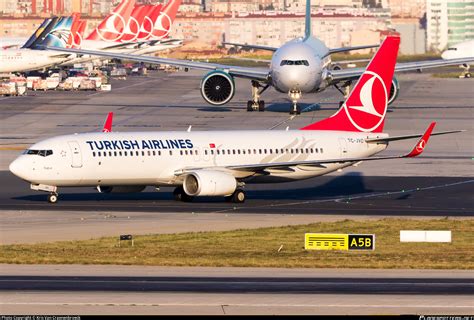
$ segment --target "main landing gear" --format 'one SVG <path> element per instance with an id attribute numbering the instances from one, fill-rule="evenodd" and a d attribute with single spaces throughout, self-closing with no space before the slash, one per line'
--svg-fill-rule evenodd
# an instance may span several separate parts
<path id="1" fill-rule="evenodd" d="M 464 64 L 459 67 L 463 69 L 463 70 L 462 74 L 458 77 L 461 78 L 471 78 L 470 65 L 466 64 Z"/>
<path id="2" fill-rule="evenodd" d="M 195 198 L 185 193 L 184 189 L 182 186 L 178 186 L 173 192 L 174 199 L 177 201 L 190 202 Z"/>
<path id="3" fill-rule="evenodd" d="M 298 107 L 297 101 L 301 98 L 302 94 L 300 90 L 290 90 L 288 94 L 290 98 L 292 101 L 292 108 L 290 111 L 290 115 L 297 115 L 301 114 L 301 109 L 299 105 Z"/>
<path id="4" fill-rule="evenodd" d="M 251 81 L 252 89 L 252 100 L 248 100 L 247 105 L 247 111 L 251 112 L 252 111 L 256 111 L 263 112 L 265 109 L 265 102 L 262 100 L 260 100 L 260 96 L 269 86 L 269 84 L 266 85 L 260 90 L 262 87 L 258 81 L 253 80 Z"/>
<path id="5" fill-rule="evenodd" d="M 240 203 L 244 203 L 246 199 L 246 195 L 244 190 L 240 188 L 238 188 L 231 194 L 233 195 L 226 196 L 225 199 L 227 202 Z M 175 201 L 192 202 L 193 200 L 195 198 L 186 194 L 183 187 L 179 186 L 174 190 L 173 194 Z"/>
<path id="6" fill-rule="evenodd" d="M 347 81 L 343 83 L 341 87 L 336 84 L 334 84 L 334 86 L 343 96 L 345 101 L 347 99 L 349 95 L 351 90 L 351 86 L 352 82 L 351 81 Z M 341 108 L 344 102 L 344 101 L 340 101 L 339 106 Z M 341 88 L 342 86 L 342 90 Z"/>
<path id="7" fill-rule="evenodd" d="M 225 197 L 226 202 L 241 203 L 245 202 L 246 196 L 245 191 L 242 189 L 236 189 L 232 195 Z"/>

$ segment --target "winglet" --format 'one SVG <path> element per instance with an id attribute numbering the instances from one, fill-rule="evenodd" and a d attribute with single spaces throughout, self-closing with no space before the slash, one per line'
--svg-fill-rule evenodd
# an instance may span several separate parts
<path id="1" fill-rule="evenodd" d="M 421 154 L 426 146 L 433 130 L 436 124 L 436 122 L 432 122 L 421 138 L 411 152 L 404 157 L 415 157 Z"/>
<path id="2" fill-rule="evenodd" d="M 113 112 L 109 112 L 107 117 L 104 123 L 103 127 L 102 132 L 111 132 L 112 130 L 112 124 L 113 116 Z"/>

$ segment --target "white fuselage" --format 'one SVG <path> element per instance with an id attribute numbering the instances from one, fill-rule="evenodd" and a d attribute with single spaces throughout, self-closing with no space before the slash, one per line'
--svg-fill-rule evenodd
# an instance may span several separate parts
<path id="1" fill-rule="evenodd" d="M 0 49 L 6 50 L 9 49 L 17 49 L 24 45 L 28 38 L 7 38 L 3 37 L 1 38 L 0 39 Z"/>
<path id="2" fill-rule="evenodd" d="M 330 57 L 328 54 L 329 50 L 321 40 L 311 37 L 305 40 L 301 38 L 290 41 L 282 46 L 273 54 L 270 67 L 271 83 L 274 88 L 280 92 L 287 93 L 292 90 L 298 91 L 302 93 L 308 93 L 320 91 L 326 87 L 324 79 L 326 73 L 325 71 L 331 62 Z"/>
<path id="3" fill-rule="evenodd" d="M 66 54 L 61 54 L 55 51 L 39 50 L 35 50 L 20 48 L 22 49 L 12 49 L 0 50 L 0 73 L 21 72 L 36 70 L 49 67 L 68 59 Z"/>
<path id="4" fill-rule="evenodd" d="M 33 150 L 32 154 L 21 154 L 10 166 L 10 170 L 19 177 L 33 184 L 42 184 L 60 187 L 75 186 L 116 186 L 147 185 L 151 186 L 180 185 L 183 180 L 182 170 L 227 170 L 226 167 L 234 165 L 256 164 L 323 159 L 335 159 L 371 156 L 385 149 L 387 145 L 365 143 L 367 137 L 384 137 L 388 134 L 361 133 L 338 131 L 311 131 L 295 130 L 293 131 L 230 131 L 208 132 L 162 132 L 86 133 L 55 137 L 37 143 L 26 150 Z M 233 175 L 237 180 L 247 182 L 278 182 L 305 179 L 325 174 L 350 165 L 350 162 L 316 166 L 297 166 L 292 169 L 266 169 L 264 173 L 258 174 L 246 171 L 233 171 Z M 44 153 L 38 155 L 38 150 Z"/>
<path id="5" fill-rule="evenodd" d="M 442 53 L 442 58 L 444 59 L 448 59 L 467 58 L 474 57 L 474 40 L 469 40 L 452 46 Z"/>

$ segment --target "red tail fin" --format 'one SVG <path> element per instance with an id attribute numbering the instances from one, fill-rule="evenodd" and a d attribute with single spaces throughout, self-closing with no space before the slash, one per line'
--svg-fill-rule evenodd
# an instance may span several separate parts
<path id="1" fill-rule="evenodd" d="M 166 37 L 170 32 L 172 24 L 176 16 L 178 10 L 182 0 L 172 0 L 166 4 L 163 8 L 158 17 L 158 18 L 153 21 L 154 22 L 152 36 L 153 39 L 161 39 Z"/>
<path id="2" fill-rule="evenodd" d="M 135 0 L 122 0 L 122 2 L 115 8 L 113 12 L 104 19 L 94 30 L 87 38 L 87 40 L 93 40 L 113 42 L 117 41 L 123 34 L 123 32 L 128 22 L 133 9 L 135 5 Z"/>
<path id="3" fill-rule="evenodd" d="M 138 36 L 142 24 L 144 19 L 144 14 L 145 5 L 138 5 L 134 7 L 132 12 L 121 37 L 118 40 L 122 42 L 131 42 L 135 40 Z"/>
<path id="4" fill-rule="evenodd" d="M 107 117 L 104 123 L 103 127 L 102 132 L 110 132 L 112 131 L 113 113 L 114 112 L 109 112 Z"/>
<path id="5" fill-rule="evenodd" d="M 74 47 L 75 45 L 75 37 L 77 32 L 78 32 L 80 25 L 80 13 L 72 13 L 71 18 L 72 16 L 73 20 L 71 27 L 71 32 L 68 38 L 66 46 L 68 48 Z"/>
<path id="6" fill-rule="evenodd" d="M 80 20 L 80 23 L 77 31 L 74 37 L 74 39 L 73 46 L 76 48 L 80 48 L 82 43 L 83 35 L 84 37 L 84 32 L 86 28 L 87 22 L 84 20 Z"/>
<path id="7" fill-rule="evenodd" d="M 382 132 L 387 108 L 387 104 L 397 56 L 400 42 L 400 38 L 395 36 L 390 36 L 385 39 L 354 87 L 348 98 L 337 113 L 330 117 L 300 129 L 303 130 L 331 130 L 346 131 L 369 132 Z"/>
<path id="8" fill-rule="evenodd" d="M 162 9 L 162 4 L 158 4 L 154 6 L 151 5 L 149 9 L 147 9 L 140 31 L 137 38 L 139 40 L 145 40 L 152 36 L 152 33 L 154 25 L 154 21 L 156 21 Z"/>

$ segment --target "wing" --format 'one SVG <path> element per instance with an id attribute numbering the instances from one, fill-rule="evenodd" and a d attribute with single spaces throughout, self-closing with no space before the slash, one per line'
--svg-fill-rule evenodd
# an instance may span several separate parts
<path id="1" fill-rule="evenodd" d="M 279 49 L 275 47 L 274 47 L 259 45 L 254 45 L 242 44 L 227 42 L 222 42 L 223 46 L 224 45 L 238 46 L 251 49 L 264 50 L 270 51 L 274 52 L 275 51 Z"/>
<path id="2" fill-rule="evenodd" d="M 377 44 L 378 45 L 368 45 L 360 46 L 348 47 L 344 47 L 329 49 L 328 55 L 336 53 L 346 52 L 351 51 L 364 49 L 375 48 L 381 46 Z"/>
<path id="3" fill-rule="evenodd" d="M 218 64 L 216 63 L 210 63 L 177 59 L 153 57 L 140 55 L 127 54 L 112 52 L 96 51 L 92 50 L 72 49 L 53 47 L 42 47 L 48 50 L 79 54 L 100 56 L 119 59 L 136 61 L 154 64 L 165 64 L 180 67 L 205 70 L 224 70 L 233 76 L 266 82 L 269 78 L 269 68 L 251 68 Z"/>
<path id="4" fill-rule="evenodd" d="M 474 61 L 474 57 L 469 58 L 449 59 L 450 60 L 440 59 L 425 61 L 409 62 L 401 63 L 397 63 L 395 67 L 395 72 L 418 71 L 424 69 L 433 68 L 437 68 L 447 66 L 459 65 L 473 63 Z M 346 80 L 350 80 L 357 79 L 365 70 L 365 68 L 352 68 L 354 69 L 333 70 L 330 75 L 331 79 L 331 84 Z"/>

